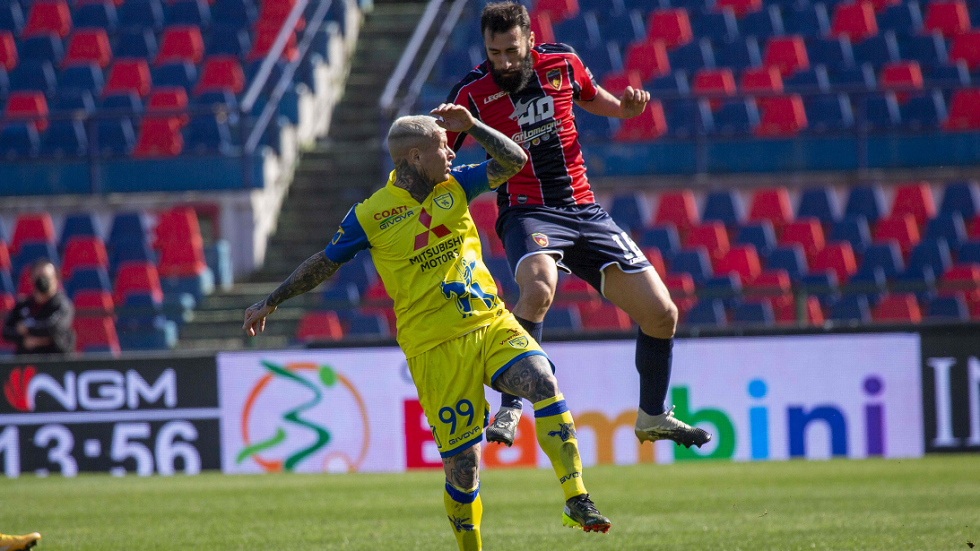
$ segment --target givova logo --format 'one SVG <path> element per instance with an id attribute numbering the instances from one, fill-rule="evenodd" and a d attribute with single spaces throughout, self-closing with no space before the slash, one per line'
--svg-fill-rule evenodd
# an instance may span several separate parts
<path id="1" fill-rule="evenodd" d="M 241 411 L 241 441 L 243 445 L 235 457 L 236 466 L 251 460 L 266 472 L 273 472 L 302 470 L 307 471 L 357 471 L 367 454 L 370 431 L 367 413 L 363 399 L 351 381 L 328 365 L 318 365 L 310 363 L 286 363 L 282 365 L 264 360 L 260 363 L 268 372 L 257 380 L 248 393 Z M 356 426 L 339 426 L 332 432 L 329 425 L 332 418 L 331 411 L 358 412 L 360 419 L 361 436 L 360 447 L 349 441 L 351 435 L 357 436 Z M 343 441 L 336 441 L 338 434 Z"/>

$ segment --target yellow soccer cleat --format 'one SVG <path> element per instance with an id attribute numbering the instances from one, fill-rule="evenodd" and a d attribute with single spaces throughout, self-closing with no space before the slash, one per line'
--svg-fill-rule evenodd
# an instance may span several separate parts
<path id="1" fill-rule="evenodd" d="M 25 551 L 37 545 L 38 541 L 42 536 L 37 532 L 26 535 L 10 535 L 0 534 L 0 551 Z"/>

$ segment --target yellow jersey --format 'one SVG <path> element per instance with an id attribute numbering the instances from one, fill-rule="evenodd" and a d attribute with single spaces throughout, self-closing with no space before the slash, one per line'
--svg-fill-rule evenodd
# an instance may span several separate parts
<path id="1" fill-rule="evenodd" d="M 330 260 L 341 264 L 351 260 L 358 251 L 369 248 L 375 266 L 393 302 L 397 321 L 397 341 L 409 359 L 442 343 L 487 325 L 504 310 L 492 277 L 482 260 L 481 244 L 477 230 L 468 210 L 469 201 L 489 189 L 485 163 L 454 168 L 450 179 L 437 185 L 423 202 L 416 202 L 406 190 L 395 186 L 395 171 L 391 173 L 386 186 L 350 210 L 325 251 Z"/>

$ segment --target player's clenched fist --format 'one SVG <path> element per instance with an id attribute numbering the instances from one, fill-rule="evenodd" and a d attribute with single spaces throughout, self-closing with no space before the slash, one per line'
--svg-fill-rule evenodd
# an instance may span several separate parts
<path id="1" fill-rule="evenodd" d="M 632 118 L 642 113 L 646 105 L 650 100 L 650 92 L 638 89 L 634 89 L 630 86 L 626 86 L 620 101 L 623 118 Z"/>
<path id="2" fill-rule="evenodd" d="M 451 132 L 464 132 L 470 129 L 476 122 L 469 110 L 460 105 L 444 103 L 430 111 L 430 115 L 437 117 L 437 124 L 444 129 Z"/>

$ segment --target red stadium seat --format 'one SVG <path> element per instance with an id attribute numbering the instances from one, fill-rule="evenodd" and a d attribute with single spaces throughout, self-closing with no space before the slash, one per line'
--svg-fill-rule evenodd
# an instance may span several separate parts
<path id="1" fill-rule="evenodd" d="M 874 228 L 874 242 L 883 242 L 889 240 L 894 240 L 898 243 L 904 257 L 907 258 L 912 248 L 919 242 L 920 238 L 919 230 L 915 218 L 912 214 L 898 214 L 878 221 Z"/>
<path id="2" fill-rule="evenodd" d="M 794 324 L 800 323 L 798 317 L 798 307 L 796 299 L 792 296 L 785 296 L 773 299 L 771 302 L 773 308 L 774 316 L 777 323 Z M 802 309 L 805 318 L 801 325 L 821 326 L 824 322 L 824 317 L 817 297 L 809 296 L 802 299 Z"/>
<path id="3" fill-rule="evenodd" d="M 538 13 L 547 13 L 552 22 L 559 22 L 576 17 L 579 13 L 579 5 L 577 0 L 537 0 L 534 5 L 534 11 Z"/>
<path id="4" fill-rule="evenodd" d="M 807 258 L 808 264 L 811 264 L 817 253 L 821 251 L 825 246 L 825 239 L 823 229 L 819 219 L 815 218 L 802 218 L 784 225 L 780 237 L 779 241 L 781 245 L 785 245 L 798 244 L 802 246 Z"/>
<path id="5" fill-rule="evenodd" d="M 300 342 L 307 343 L 314 341 L 339 340 L 343 338 L 343 328 L 335 311 L 316 311 L 304 314 L 299 323 L 297 329 L 296 337 Z"/>
<path id="6" fill-rule="evenodd" d="M 205 60 L 200 79 L 195 88 L 196 94 L 212 91 L 230 91 L 238 95 L 244 88 L 245 78 L 241 65 L 236 56 L 221 55 L 209 57 Z"/>
<path id="7" fill-rule="evenodd" d="M 665 192 L 660 194 L 659 201 L 654 218 L 654 224 L 673 224 L 682 238 L 699 221 L 698 212 L 693 192 L 685 190 L 674 192 Z"/>
<path id="8" fill-rule="evenodd" d="M 723 102 L 720 96 L 734 96 L 736 93 L 735 79 L 730 68 L 720 68 L 718 69 L 702 69 L 696 72 L 691 88 L 694 94 L 708 96 L 713 96 L 716 98 L 709 101 L 712 110 L 716 110 L 720 108 Z"/>
<path id="9" fill-rule="evenodd" d="M 927 4 L 923 25 L 925 32 L 939 31 L 947 39 L 966 32 L 971 29 L 968 9 L 966 3 L 962 0 L 935 0 Z"/>
<path id="10" fill-rule="evenodd" d="M 779 187 L 756 190 L 753 194 L 750 206 L 748 219 L 752 222 L 764 220 L 769 220 L 778 233 L 787 222 L 793 219 L 793 213 L 789 195 L 786 188 Z"/>
<path id="11" fill-rule="evenodd" d="M 179 25 L 165 28 L 159 50 L 154 62 L 158 66 L 166 63 L 177 62 L 189 62 L 195 65 L 202 60 L 204 53 L 204 45 L 200 27 Z"/>
<path id="12" fill-rule="evenodd" d="M 891 215 L 913 214 L 917 225 L 921 228 L 932 218 L 936 216 L 936 209 L 931 188 L 927 182 L 916 182 L 902 185 L 896 188 Z"/>
<path id="13" fill-rule="evenodd" d="M 383 282 L 380 278 L 367 288 L 362 299 L 362 305 L 367 307 L 378 308 L 386 308 L 393 305 L 393 301 L 387 292 Z"/>
<path id="14" fill-rule="evenodd" d="M 174 117 L 178 119 L 181 126 L 186 125 L 189 119 L 188 115 L 183 112 L 187 109 L 188 103 L 187 93 L 183 87 L 178 86 L 174 87 L 159 87 L 154 89 L 147 103 L 147 112 Z"/>
<path id="15" fill-rule="evenodd" d="M 667 133 L 667 126 L 663 108 L 659 100 L 651 99 L 646 109 L 637 116 L 622 121 L 614 136 L 616 141 L 628 142 L 651 141 Z"/>
<path id="16" fill-rule="evenodd" d="M 180 154 L 183 148 L 183 139 L 181 131 L 181 118 L 177 116 L 173 117 L 160 117 L 148 116 L 143 119 L 139 133 L 137 143 L 132 153 L 133 157 L 139 158 L 156 157 L 171 157 Z"/>
<path id="17" fill-rule="evenodd" d="M 10 94 L 5 110 L 5 118 L 9 120 L 24 120 L 33 121 L 37 132 L 43 132 L 48 126 L 48 108 L 46 99 L 42 92 L 26 91 L 17 91 Z"/>
<path id="18" fill-rule="evenodd" d="M 105 246 L 101 238 L 97 237 L 80 236 L 72 238 L 67 244 L 62 256 L 61 271 L 62 280 L 68 281 L 75 269 L 83 267 L 96 267 L 109 268 L 108 258 Z"/>
<path id="19" fill-rule="evenodd" d="M 743 288 L 746 294 L 752 296 L 762 296 L 779 297 L 791 294 L 791 280 L 786 270 L 779 269 L 777 270 L 767 270 L 760 273 L 753 279 L 747 283 L 743 281 Z"/>
<path id="20" fill-rule="evenodd" d="M 18 54 L 15 41 L 11 31 L 0 31 L 0 67 L 8 71 L 12 70 L 18 64 Z"/>
<path id="21" fill-rule="evenodd" d="M 0 271 L 9 271 L 11 268 L 11 261 L 9 251 L 6 243 L 0 238 Z"/>
<path id="22" fill-rule="evenodd" d="M 779 68 L 772 66 L 767 67 L 749 68 L 742 72 L 740 86 L 743 93 L 750 94 L 762 92 L 765 93 L 781 93 L 783 90 L 783 83 Z M 760 102 L 765 98 L 756 98 Z"/>
<path id="23" fill-rule="evenodd" d="M 921 89 L 923 86 L 923 79 L 920 67 L 917 61 L 900 61 L 884 65 L 879 80 L 879 87 L 888 90 L 903 91 Z M 908 94 L 898 94 L 897 96 L 900 103 L 904 103 L 907 98 Z"/>
<path id="24" fill-rule="evenodd" d="M 725 8 L 730 8 L 738 19 L 749 13 L 762 10 L 763 4 L 761 0 L 716 0 L 714 7 L 714 11 L 721 11 Z"/>
<path id="25" fill-rule="evenodd" d="M 943 274 L 938 286 L 940 290 L 944 292 L 959 291 L 966 291 L 971 292 L 980 291 L 980 264 L 971 264 L 958 264 L 949 269 Z"/>
<path id="26" fill-rule="evenodd" d="M 66 67 L 74 65 L 94 63 L 103 68 L 108 66 L 112 58 L 112 53 L 108 36 L 104 29 L 83 29 L 75 32 L 71 38 L 62 65 Z"/>
<path id="27" fill-rule="evenodd" d="M 27 16 L 25 25 L 21 34 L 22 38 L 51 33 L 63 38 L 71 32 L 72 24 L 70 9 L 67 3 L 61 0 L 32 3 Z"/>
<path id="28" fill-rule="evenodd" d="M 880 13 L 886 10 L 892 6 L 901 4 L 903 0 L 870 0 L 870 2 L 874 7 L 876 12 Z"/>
<path id="29" fill-rule="evenodd" d="M 72 323 L 77 337 L 76 342 L 76 352 L 110 352 L 115 355 L 119 355 L 120 347 L 113 319 L 108 316 L 100 317 L 76 317 Z"/>
<path id="30" fill-rule="evenodd" d="M 616 97 L 620 97 L 627 86 L 631 86 L 635 89 L 642 88 L 642 80 L 637 72 L 632 71 L 622 72 L 609 73 L 602 79 L 601 84 L 602 87 Z"/>
<path id="31" fill-rule="evenodd" d="M 921 313 L 915 295 L 911 293 L 888 294 L 874 309 L 872 313 L 873 320 L 879 322 L 908 322 L 919 323 L 922 319 Z"/>
<path id="32" fill-rule="evenodd" d="M 684 247 L 689 248 L 704 247 L 707 251 L 713 263 L 723 257 L 729 251 L 730 247 L 727 231 L 723 223 L 715 221 L 716 222 L 706 222 L 701 225 L 693 227 L 687 234 L 684 240 Z"/>
<path id="33" fill-rule="evenodd" d="M 536 42 L 543 43 L 552 43 L 556 42 L 552 22 L 552 18 L 546 13 L 530 13 L 530 21 L 531 31 L 534 33 Z"/>
<path id="34" fill-rule="evenodd" d="M 25 213 L 18 215 L 9 248 L 11 253 L 16 257 L 19 252 L 21 244 L 28 241 L 41 241 L 51 243 L 56 243 L 56 238 L 52 220 L 50 214 L 43 212 L 38 213 Z"/>
<path id="35" fill-rule="evenodd" d="M 809 62 L 807 52 L 803 38 L 799 36 L 789 36 L 787 37 L 773 37 L 766 43 L 763 59 L 763 67 L 776 67 L 783 76 L 787 76 L 799 70 L 809 69 Z"/>
<path id="36" fill-rule="evenodd" d="M 151 80 L 149 67 L 145 59 L 117 59 L 111 67 L 103 92 L 105 96 L 120 92 L 124 93 L 133 92 L 142 97 L 148 94 L 151 88 Z"/>
<path id="37" fill-rule="evenodd" d="M 788 96 L 781 96 L 766 98 L 760 118 L 760 122 L 754 132 L 757 136 L 780 137 L 787 137 L 795 135 L 801 130 L 806 128 L 808 123 L 802 97 L 796 94 Z"/>
<path id="38" fill-rule="evenodd" d="M 77 291 L 72 299 L 73 304 L 77 315 L 89 317 L 96 316 L 111 316 L 114 312 L 114 304 L 112 296 L 109 292 L 101 290 L 88 289 Z"/>
<path id="39" fill-rule="evenodd" d="M 261 17 L 256 25 L 254 34 L 252 48 L 247 57 L 247 62 L 255 61 L 263 59 L 269 52 L 275 41 L 281 27 L 281 22 L 270 21 Z M 298 54 L 296 47 L 296 37 L 295 33 L 291 33 L 288 38 L 287 43 L 282 53 L 281 58 L 288 61 L 293 61 Z"/>
<path id="40" fill-rule="evenodd" d="M 980 66 L 980 32 L 974 31 L 958 35 L 954 37 L 949 52 L 949 59 L 950 63 L 954 63 L 958 61 L 964 61 L 970 71 L 976 71 Z"/>
<path id="41" fill-rule="evenodd" d="M 980 129 L 980 89 L 959 89 L 954 91 L 950 105 L 947 118 L 943 125 L 944 129 L 949 130 L 973 130 Z M 978 46 L 980 46 L 980 40 L 978 40 Z M 977 37 L 980 38 L 980 32 Z"/>
<path id="42" fill-rule="evenodd" d="M 860 3 L 839 4 L 835 7 L 831 27 L 831 35 L 836 37 L 845 36 L 855 43 L 878 34 L 874 5 L 869 2 L 858 2 Z"/>
<path id="43" fill-rule="evenodd" d="M 632 322 L 628 315 L 616 306 L 611 304 L 604 304 L 598 308 L 590 311 L 582 311 L 581 314 L 583 329 L 590 330 L 604 330 L 609 331 L 618 330 L 623 331 L 631 329 Z"/>
<path id="44" fill-rule="evenodd" d="M 273 25 L 280 28 L 285 21 L 296 3 L 296 0 L 264 0 L 260 3 L 261 7 L 259 16 L 257 20 L 257 25 L 262 24 Z M 305 19 L 301 17 L 296 30 L 302 30 L 305 26 Z"/>
<path id="45" fill-rule="evenodd" d="M 980 291 L 972 292 L 964 293 L 968 307 L 971 320 L 980 320 Z"/>
<path id="46" fill-rule="evenodd" d="M 200 242 L 192 242 L 171 241 L 164 244 L 160 251 L 158 270 L 161 277 L 188 277 L 197 276 L 205 272 L 207 268 L 204 255 L 203 247 Z"/>
<path id="47" fill-rule="evenodd" d="M 836 275 L 838 283 L 843 284 L 857 271 L 857 263 L 852 249 L 850 244 L 846 242 L 835 242 L 828 245 L 814 255 L 812 260 L 809 264 L 811 272 L 833 271 Z"/>
<path id="48" fill-rule="evenodd" d="M 974 220 L 968 222 L 966 230 L 968 239 L 973 240 L 980 239 L 980 215 L 979 215 L 972 219 Z"/>
<path id="49" fill-rule="evenodd" d="M 729 250 L 714 263 L 714 273 L 718 275 L 723 275 L 731 273 L 737 273 L 743 286 L 751 281 L 755 281 L 760 274 L 761 270 L 761 265 L 754 245 L 737 245 Z"/>
<path id="50" fill-rule="evenodd" d="M 114 291 L 115 304 L 124 304 L 126 296 L 130 294 L 150 294 L 156 302 L 163 302 L 163 294 L 157 269 L 152 263 L 128 262 L 119 267 L 116 277 Z"/>
<path id="51" fill-rule="evenodd" d="M 203 242 L 197 215 L 194 209 L 190 207 L 175 207 L 159 213 L 157 225 L 154 232 L 154 248 L 160 248 L 166 243 L 172 241 L 178 241 L 182 242 L 191 241 Z"/>
<path id="52" fill-rule="evenodd" d="M 652 40 L 662 40 L 668 51 L 678 46 L 689 43 L 693 37 L 690 21 L 686 9 L 670 9 L 668 10 L 655 10 L 649 15 L 647 23 L 647 39 Z"/>
<path id="53" fill-rule="evenodd" d="M 639 74 L 641 81 L 645 82 L 657 77 L 670 73 L 670 65 L 665 44 L 661 40 L 633 42 L 627 47 L 623 64 L 625 72 L 634 71 Z"/>
<path id="54" fill-rule="evenodd" d="M 559 284 L 556 293 L 556 304 L 565 305 L 572 303 L 583 305 L 582 309 L 583 313 L 591 307 L 599 307 L 602 303 L 602 298 L 599 292 L 593 287 L 585 281 L 575 276 L 571 275 L 564 278 Z"/>
<path id="55" fill-rule="evenodd" d="M 8 312 L 12 311 L 16 304 L 16 299 L 11 293 L 0 292 L 0 314 L 4 315 Z"/>
<path id="56" fill-rule="evenodd" d="M 659 277 L 664 278 L 666 274 L 666 266 L 662 256 L 660 250 L 654 247 L 641 248 L 644 255 L 657 273 Z"/>
<path id="57" fill-rule="evenodd" d="M 686 273 L 680 273 L 678 274 L 667 274 L 663 279 L 664 283 L 668 290 L 673 300 L 676 302 L 681 299 L 693 298 L 695 296 L 696 288 L 691 275 Z"/>

